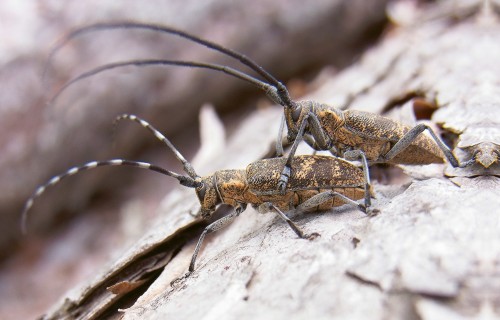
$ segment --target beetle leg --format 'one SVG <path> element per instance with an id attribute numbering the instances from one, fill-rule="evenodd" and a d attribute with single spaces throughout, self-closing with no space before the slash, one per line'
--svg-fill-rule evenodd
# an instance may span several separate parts
<path id="1" fill-rule="evenodd" d="M 323 147 L 319 146 L 312 135 L 308 133 L 305 133 L 303 136 L 303 140 L 313 149 L 313 153 L 311 154 L 315 155 L 318 151 L 323 151 L 326 149 Z M 333 156 L 337 156 L 337 151 L 336 147 L 333 147 L 328 150 Z"/>
<path id="2" fill-rule="evenodd" d="M 192 217 L 197 219 L 202 217 L 201 209 L 199 210 L 195 213 L 194 214 L 191 210 L 187 213 L 192 216 Z"/>
<path id="3" fill-rule="evenodd" d="M 335 147 L 332 147 L 328 150 L 330 153 L 331 154 L 335 157 L 339 157 L 339 155 L 338 148 L 334 146 Z"/>
<path id="4" fill-rule="evenodd" d="M 434 132 L 428 125 L 424 124 L 418 124 L 405 134 L 389 151 L 383 158 L 387 161 L 393 158 L 409 146 L 417 137 L 420 134 L 424 131 L 427 130 L 435 141 L 438 146 L 442 151 L 450 163 L 454 167 L 465 167 L 468 163 L 461 165 L 460 166 L 459 162 L 451 151 Z"/>
<path id="5" fill-rule="evenodd" d="M 365 181 L 365 208 L 367 208 L 372 205 L 371 204 L 371 184 L 368 166 L 368 163 L 365 155 L 363 151 L 361 150 L 349 150 L 344 153 L 344 158 L 351 161 L 356 160 L 360 160 L 363 170 Z"/>
<path id="6" fill-rule="evenodd" d="M 283 135 L 285 123 L 285 115 L 283 114 L 280 125 L 277 139 L 276 140 L 276 149 L 275 147 L 276 153 L 276 157 L 282 157 L 284 153 L 283 146 Z"/>
<path id="7" fill-rule="evenodd" d="M 358 209 L 366 213 L 366 207 L 349 198 L 344 195 L 334 191 L 326 191 L 318 194 L 310 198 L 301 204 L 296 207 L 295 211 L 299 212 L 314 208 L 330 200 L 335 197 L 339 197 L 344 201 L 354 206 L 358 207 Z"/>
<path id="8" fill-rule="evenodd" d="M 301 123 L 298 131 L 290 151 L 284 168 L 280 177 L 278 184 L 278 189 L 281 193 L 285 192 L 288 181 L 291 174 L 291 162 L 295 154 L 297 148 L 301 140 L 303 139 L 306 126 L 309 124 L 312 137 L 313 137 L 317 148 L 323 150 L 328 149 L 328 145 L 329 141 L 327 137 L 323 131 L 320 123 L 317 117 L 314 113 L 310 112 L 304 117 Z M 306 142 L 311 140 L 307 138 Z"/>
<path id="9" fill-rule="evenodd" d="M 331 140 L 329 138 L 325 133 L 317 115 L 312 112 L 309 112 L 309 116 L 308 120 L 310 127 L 310 132 L 316 144 L 317 145 L 315 149 L 318 150 L 326 150 L 330 149 Z"/>
<path id="10" fill-rule="evenodd" d="M 287 184 L 288 184 L 288 180 L 291 174 L 291 162 L 298 146 L 304 134 L 305 128 L 308 122 L 307 121 L 310 115 L 306 115 L 299 128 L 297 135 L 289 153 L 288 157 L 278 182 L 278 189 L 281 193 L 285 192 Z"/>
<path id="11" fill-rule="evenodd" d="M 303 136 L 303 140 L 316 151 L 318 147 L 316 142 L 314 138 L 314 137 L 309 134 L 304 134 Z"/>
<path id="12" fill-rule="evenodd" d="M 200 249 L 203 241 L 206 235 L 206 234 L 217 231 L 223 228 L 229 224 L 234 221 L 237 216 L 246 209 L 246 204 L 241 204 L 235 208 L 233 212 L 215 221 L 206 227 L 200 237 L 195 248 L 191 261 L 189 268 L 189 272 L 194 271 L 195 263 Z"/>
<path id="13" fill-rule="evenodd" d="M 266 207 L 277 212 L 279 216 L 283 219 L 300 238 L 307 239 L 311 239 L 316 237 L 320 235 L 316 233 L 308 234 L 304 234 L 303 231 L 298 228 L 291 220 L 291 219 L 286 216 L 280 209 L 270 202 L 266 202 L 261 205 Z"/>

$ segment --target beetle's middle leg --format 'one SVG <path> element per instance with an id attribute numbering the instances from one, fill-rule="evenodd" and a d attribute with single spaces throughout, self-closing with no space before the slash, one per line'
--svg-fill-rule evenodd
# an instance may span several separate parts
<path id="1" fill-rule="evenodd" d="M 266 209 L 275 211 L 291 228 L 300 238 L 307 239 L 312 239 L 320 235 L 318 233 L 306 234 L 298 227 L 293 223 L 290 218 L 271 202 L 266 202 L 262 204 L 261 203 L 261 207 L 265 207 Z"/>
<path id="2" fill-rule="evenodd" d="M 360 160 L 363 170 L 365 181 L 365 199 L 364 197 L 365 204 L 365 208 L 367 208 L 372 205 L 371 204 L 371 184 L 368 166 L 368 163 L 365 155 L 363 151 L 359 150 L 351 150 L 344 152 L 344 158 L 351 161 L 356 160 Z"/>
<path id="3" fill-rule="evenodd" d="M 461 165 L 457 159 L 451 151 L 434 132 L 428 125 L 424 124 L 418 124 L 409 131 L 389 150 L 384 157 L 384 160 L 388 161 L 392 159 L 409 146 L 423 131 L 427 130 L 453 167 L 465 167 L 473 162 L 469 161 Z"/>

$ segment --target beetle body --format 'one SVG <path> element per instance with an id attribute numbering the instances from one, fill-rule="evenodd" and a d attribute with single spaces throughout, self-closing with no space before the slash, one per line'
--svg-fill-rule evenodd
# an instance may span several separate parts
<path id="1" fill-rule="evenodd" d="M 295 111 L 291 108 L 285 108 L 285 117 L 287 126 L 289 130 L 289 140 L 295 140 L 298 134 L 300 125 L 303 121 L 312 121 L 305 118 L 307 114 L 311 118 L 316 118 L 321 128 L 321 132 L 315 131 L 313 125 L 305 128 L 304 134 L 313 138 L 305 139 L 310 146 L 317 150 L 330 150 L 334 147 L 336 156 L 343 156 L 345 151 L 358 150 L 363 152 L 370 163 L 384 162 L 394 164 L 408 164 L 419 165 L 444 162 L 443 153 L 430 136 L 420 134 L 403 150 L 391 159 L 385 159 L 385 155 L 413 128 L 382 116 L 367 112 L 355 110 L 349 110 L 343 111 L 334 107 L 312 101 L 301 101 L 296 104 Z M 325 138 L 321 139 L 322 133 Z"/>
<path id="2" fill-rule="evenodd" d="M 399 141 L 413 128 L 388 118 L 364 111 L 353 110 L 341 111 L 333 107 L 322 104 L 314 111 L 318 116 L 318 118 L 324 131 L 337 151 L 339 156 L 343 156 L 344 152 L 350 150 L 362 150 L 369 162 L 385 162 L 393 164 L 408 164 L 419 165 L 444 162 L 443 153 L 432 139 L 426 135 L 419 135 L 403 150 L 393 158 L 386 160 L 384 157 L 394 146 Z M 341 114 L 341 119 L 337 116 Z"/>
<path id="3" fill-rule="evenodd" d="M 285 192 L 291 170 L 290 164 L 298 144 L 302 138 L 316 150 L 329 150 L 336 155 L 343 156 L 350 160 L 359 160 L 372 163 L 383 162 L 395 164 L 418 164 L 443 163 L 443 155 L 453 167 L 462 167 L 470 165 L 473 160 L 460 164 L 454 155 L 428 125 L 420 124 L 413 128 L 378 115 L 360 111 L 345 111 L 323 104 L 311 101 L 296 102 L 292 100 L 285 85 L 251 59 L 242 54 L 215 43 L 167 26 L 129 22 L 123 23 L 96 24 L 78 29 L 70 33 L 54 50 L 51 56 L 69 40 L 87 32 L 114 29 L 141 29 L 175 35 L 207 47 L 237 60 L 259 74 L 264 80 L 253 77 L 237 69 L 221 65 L 191 61 L 157 59 L 128 61 L 104 65 L 79 75 L 61 88 L 56 97 L 71 84 L 100 72 L 128 65 L 145 66 L 149 65 L 178 66 L 201 68 L 219 71 L 253 84 L 261 89 L 275 102 L 284 107 L 284 116 L 288 132 L 288 141 L 293 143 L 278 184 L 280 192 Z M 276 153 L 279 157 L 283 154 L 281 143 L 282 131 L 280 129 Z M 430 137 L 420 134 L 427 129 Z"/>
<path id="4" fill-rule="evenodd" d="M 236 207 L 241 204 L 250 204 L 255 207 L 270 202 L 283 211 L 291 210 L 318 194 L 329 190 L 340 193 L 353 200 L 358 200 L 363 198 L 365 194 L 364 188 L 365 182 L 363 171 L 347 161 L 337 158 L 325 156 L 302 155 L 294 157 L 292 164 L 293 173 L 290 178 L 288 188 L 284 194 L 279 193 L 276 188 L 283 167 L 286 162 L 286 158 L 277 158 L 265 159 L 253 162 L 244 170 L 220 170 L 209 176 L 202 178 L 204 188 L 197 189 L 197 194 L 202 207 L 202 214 L 206 217 L 211 215 L 217 205 L 223 203 Z M 324 210 L 345 204 L 344 200 L 337 198 L 333 198 L 328 201 L 308 210 Z"/>
<path id="5" fill-rule="evenodd" d="M 274 211 L 280 215 L 300 238 L 312 238 L 315 234 L 306 235 L 282 212 L 293 210 L 299 211 L 324 210 L 347 203 L 355 206 L 365 212 L 370 205 L 370 189 L 369 176 L 365 165 L 362 170 L 353 164 L 342 159 L 328 156 L 305 155 L 293 157 L 291 162 L 293 173 L 290 177 L 288 189 L 283 193 L 278 191 L 276 187 L 279 181 L 282 169 L 288 159 L 282 158 L 274 158 L 255 161 L 242 170 L 222 170 L 201 178 L 191 165 L 164 135 L 145 121 L 133 115 L 121 115 L 118 120 L 127 119 L 138 123 L 150 131 L 171 150 L 182 164 L 187 175 L 182 175 L 149 163 L 119 159 L 103 161 L 95 161 L 73 168 L 49 180 L 46 184 L 39 186 L 26 203 L 22 214 L 23 230 L 28 212 L 37 198 L 44 193 L 46 189 L 58 183 L 63 179 L 83 171 L 103 166 L 129 166 L 154 171 L 177 179 L 181 185 L 194 189 L 201 205 L 200 212 L 202 218 L 210 218 L 220 204 L 228 204 L 235 210 L 207 226 L 198 241 L 189 269 L 193 272 L 196 258 L 206 233 L 217 231 L 232 222 L 249 204 L 263 211 Z M 355 200 L 365 198 L 364 205 L 358 204 Z"/>

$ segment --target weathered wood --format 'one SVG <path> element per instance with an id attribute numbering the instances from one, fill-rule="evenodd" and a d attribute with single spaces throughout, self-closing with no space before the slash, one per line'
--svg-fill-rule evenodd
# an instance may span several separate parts
<path id="1" fill-rule="evenodd" d="M 249 208 L 229 227 L 208 237 L 198 261 L 198 267 L 190 277 L 171 286 L 171 281 L 186 273 L 196 240 L 196 234 L 166 266 L 161 274 L 132 306 L 124 311 L 124 319 L 196 318 L 201 319 L 309 318 L 360 319 L 429 319 L 500 318 L 500 237 L 500 218 L 497 213 L 500 202 L 499 180 L 495 175 L 499 165 L 495 164 L 489 169 L 474 167 L 452 171 L 444 165 L 406 166 L 400 171 L 381 168 L 390 184 L 374 183 L 377 198 L 372 203 L 380 212 L 376 217 L 368 217 L 346 206 L 328 212 L 303 215 L 293 218 L 307 232 L 317 232 L 322 235 L 313 241 L 299 240 L 279 218 L 272 214 L 260 215 Z M 491 84 L 497 82 L 498 72 L 490 74 L 490 64 L 482 60 L 480 71 L 474 62 L 490 56 L 476 56 L 468 50 L 474 44 L 474 53 L 484 52 L 475 46 L 495 47 L 496 43 L 477 41 L 492 39 L 498 27 L 494 13 L 485 21 L 478 2 L 451 10 L 449 1 L 416 9 L 404 7 L 410 3 L 402 3 L 392 8 L 394 21 L 407 21 L 408 25 L 397 27 L 387 34 L 384 40 L 347 71 L 323 84 L 310 98 L 328 103 L 349 104 L 352 108 L 398 116 L 424 101 L 438 108 L 429 120 L 439 122 L 447 130 L 454 130 L 455 153 L 461 151 L 459 141 L 468 141 L 469 128 L 479 127 L 487 132 L 474 141 L 496 143 L 495 99 Z M 279 114 L 278 109 L 267 109 L 249 118 L 235 133 L 222 156 L 215 156 L 205 169 L 209 172 L 222 168 L 243 168 L 249 159 L 264 152 L 277 129 Z M 160 241 L 163 229 L 168 234 L 190 220 L 176 220 L 190 209 L 177 209 L 174 203 L 193 204 L 197 201 L 187 189 L 170 195 L 164 202 L 165 220 L 175 220 L 168 229 L 161 221 L 134 249 L 115 265 L 113 272 L 135 260 L 143 245 Z M 475 100 L 492 102 L 492 106 L 475 104 L 477 113 L 461 112 L 459 106 L 473 105 Z M 89 289 L 72 294 L 73 308 L 81 302 L 81 294 Z M 107 280 L 105 275 L 86 286 L 101 286 Z M 401 13 L 413 13 L 402 20 Z M 393 183 L 401 178 L 405 183 Z M 457 112 L 447 113 L 452 107 Z M 62 311 L 59 304 L 54 310 Z"/>
<path id="2" fill-rule="evenodd" d="M 165 36 L 143 32 L 116 31 L 86 36 L 70 44 L 55 57 L 48 88 L 43 87 L 40 78 L 51 45 L 71 29 L 91 23 L 128 20 L 167 24 L 195 33 L 251 55 L 283 80 L 317 70 L 328 62 L 340 67 L 347 65 L 381 30 L 386 21 L 385 10 L 386 0 L 371 1 L 367 6 L 364 0 L 315 1 L 306 5 L 301 1 L 239 1 L 215 0 L 206 2 L 194 1 L 151 1 L 123 0 L 118 6 L 115 1 L 57 2 L 43 0 L 35 2 L 0 2 L 0 19 L 5 27 L 0 29 L 0 167 L 0 256 L 10 255 L 0 274 L 0 318 L 31 318 L 41 313 L 74 283 L 88 279 L 107 261 L 114 261 L 150 227 L 161 199 L 178 184 L 169 184 L 164 177 L 146 174 L 130 179 L 130 170 L 101 170 L 71 179 L 46 193 L 44 199 L 36 203 L 28 224 L 29 234 L 18 247 L 14 243 L 20 239 L 19 216 L 24 202 L 40 183 L 70 167 L 90 160 L 120 157 L 148 160 L 175 170 L 177 165 L 153 138 L 132 125 L 121 125 L 117 134 L 118 142 L 114 150 L 112 140 L 112 122 L 114 117 L 125 112 L 133 112 L 151 121 L 170 137 L 190 159 L 198 147 L 197 118 L 199 106 L 211 100 L 219 110 L 233 111 L 255 103 L 264 96 L 246 83 L 212 72 L 173 68 L 132 68 L 113 71 L 83 82 L 64 93 L 54 106 L 45 106 L 45 94 L 49 95 L 73 75 L 102 63 L 137 57 L 150 58 L 160 57 L 222 62 L 228 61 L 205 49 Z M 244 153 L 249 147 L 243 137 L 233 167 L 242 167 L 260 155 Z M 232 119 L 231 131 L 240 121 Z"/>
<path id="3" fill-rule="evenodd" d="M 226 63 L 227 59 L 202 47 L 172 37 L 141 31 L 113 31 L 90 34 L 74 40 L 55 56 L 45 84 L 41 83 L 41 75 L 52 44 L 72 29 L 95 22 L 131 20 L 171 25 L 213 40 L 251 56 L 284 80 L 296 74 L 316 69 L 328 62 L 345 66 L 367 41 L 366 31 L 381 25 L 385 19 L 384 8 L 386 0 L 372 1 L 368 6 L 362 1 L 316 1 L 305 10 L 301 1 L 236 1 L 218 0 L 201 3 L 197 1 L 148 1 L 126 0 L 117 5 L 114 1 L 96 1 L 62 4 L 49 2 L 3 5 L 2 20 L 5 25 L 0 35 L 4 39 L 0 44 L 0 148 L 2 152 L 0 164 L 4 169 L 0 173 L 0 254 L 17 236 L 18 215 L 24 201 L 38 184 L 73 165 L 95 159 L 119 155 L 125 156 L 140 153 L 151 144 L 149 137 L 127 129 L 120 130 L 120 142 L 112 149 L 111 121 L 121 113 L 136 113 L 147 119 L 155 119 L 156 126 L 169 135 L 180 131 L 187 125 L 196 126 L 196 114 L 203 103 L 209 102 L 226 111 L 245 106 L 245 102 L 256 90 L 247 84 L 214 72 L 181 68 L 128 68 L 107 72 L 74 86 L 61 95 L 54 105 L 46 106 L 46 101 L 65 81 L 90 68 L 106 63 L 137 58 L 167 58 Z M 38 214 L 31 221 L 31 230 L 53 224 L 58 212 L 67 209 L 74 211 L 85 205 L 96 191 L 121 188 L 124 179 L 114 178 L 105 170 L 97 174 L 66 182 L 68 187 L 56 194 L 47 194 L 44 202 L 37 207 Z M 77 189 L 78 193 L 64 191 Z M 197 144 L 191 143 L 191 151 Z"/>
<path id="4" fill-rule="evenodd" d="M 378 216 L 369 218 L 348 209 L 298 217 L 299 224 L 308 232 L 319 232 L 322 236 L 314 241 L 298 240 L 277 217 L 246 212 L 231 227 L 213 236 L 204 249 L 195 273 L 172 288 L 169 282 L 181 275 L 190 258 L 194 243 L 184 248 L 135 306 L 125 310 L 125 319 L 199 318 L 203 319 L 226 318 L 251 319 L 269 317 L 277 319 L 298 318 L 377 319 L 427 319 L 500 318 L 500 299 L 499 264 L 500 248 L 498 207 L 500 203 L 499 179 L 495 176 L 484 176 L 498 169 L 496 163 L 489 172 L 477 167 L 462 169 L 462 174 L 447 174 L 464 177 L 450 179 L 444 175 L 445 166 L 433 165 L 416 169 L 405 167 L 405 172 L 418 178 L 405 185 L 374 185 L 378 197 L 373 205 L 382 211 Z M 382 44 L 364 57 L 361 63 L 322 88 L 323 100 L 349 99 L 353 107 L 381 112 L 390 107 L 397 108 L 393 101 L 414 95 L 435 102 L 438 108 L 431 119 L 442 124 L 445 129 L 452 130 L 463 141 L 476 125 L 491 133 L 478 142 L 490 142 L 499 126 L 495 124 L 497 106 L 491 90 L 480 90 L 480 96 L 474 94 L 476 86 L 489 88 L 490 81 L 499 77 L 489 73 L 492 60 L 476 62 L 485 55 L 474 56 L 467 48 L 474 44 L 474 52 L 487 52 L 499 41 L 489 42 L 498 25 L 493 15 L 485 26 L 480 6 L 468 7 L 468 14 L 451 24 L 450 12 L 445 11 L 427 22 L 426 17 L 445 7 L 438 6 L 419 11 L 415 24 L 392 32 Z M 345 80 L 363 76 L 370 79 L 362 88 L 348 88 L 353 82 Z M 474 113 L 468 113 L 475 99 L 490 102 L 491 106 L 475 105 Z M 375 73 L 368 70 L 381 65 L 387 67 Z M 427 171 L 423 180 L 419 171 Z M 473 173 L 482 175 L 478 177 L 468 177 Z"/>

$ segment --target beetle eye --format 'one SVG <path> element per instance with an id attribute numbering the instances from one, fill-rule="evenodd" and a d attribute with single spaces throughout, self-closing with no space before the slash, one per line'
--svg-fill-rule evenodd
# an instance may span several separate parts
<path id="1" fill-rule="evenodd" d="M 198 188 L 196 188 L 196 193 L 201 203 L 204 199 L 205 198 L 206 190 L 207 189 L 205 184 L 202 184 L 202 186 Z"/>

